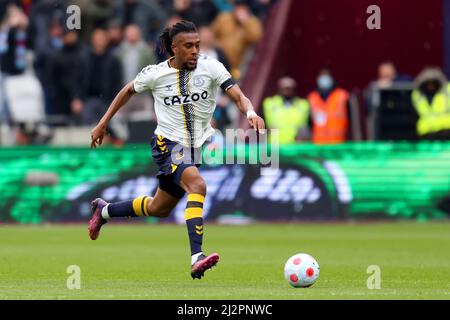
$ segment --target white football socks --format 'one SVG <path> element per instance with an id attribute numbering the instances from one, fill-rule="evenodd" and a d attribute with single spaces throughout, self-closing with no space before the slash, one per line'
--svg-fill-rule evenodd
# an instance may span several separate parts
<path id="1" fill-rule="evenodd" d="M 107 205 L 102 209 L 101 216 L 105 219 L 107 220 L 110 219 L 109 213 L 108 212 L 108 208 L 109 204 Z"/>
<path id="2" fill-rule="evenodd" d="M 191 265 L 193 265 L 197 260 L 199 256 L 203 254 L 203 252 L 198 252 L 200 253 L 197 253 L 191 256 Z"/>

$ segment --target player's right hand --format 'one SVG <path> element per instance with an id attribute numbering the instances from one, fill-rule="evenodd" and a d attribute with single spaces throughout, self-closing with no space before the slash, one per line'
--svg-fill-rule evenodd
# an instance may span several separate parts
<path id="1" fill-rule="evenodd" d="M 104 136 L 105 136 L 106 132 L 106 125 L 101 124 L 99 123 L 91 132 L 91 149 L 95 149 L 98 146 L 102 144 Z"/>
<path id="2" fill-rule="evenodd" d="M 260 117 L 257 115 L 255 114 L 249 117 L 248 118 L 248 119 L 250 126 L 258 132 L 262 134 L 266 133 L 265 132 L 265 125 L 264 120 Z"/>

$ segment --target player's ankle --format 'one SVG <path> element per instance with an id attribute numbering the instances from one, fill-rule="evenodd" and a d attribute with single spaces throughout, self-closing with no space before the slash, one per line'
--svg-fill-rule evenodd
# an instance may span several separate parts
<path id="1" fill-rule="evenodd" d="M 104 207 L 103 208 L 101 212 L 101 215 L 103 219 L 108 220 L 111 218 L 108 211 L 109 204 Z"/>
<path id="2" fill-rule="evenodd" d="M 199 252 L 192 255 L 191 256 L 191 265 L 193 265 L 203 253 L 202 251 Z"/>

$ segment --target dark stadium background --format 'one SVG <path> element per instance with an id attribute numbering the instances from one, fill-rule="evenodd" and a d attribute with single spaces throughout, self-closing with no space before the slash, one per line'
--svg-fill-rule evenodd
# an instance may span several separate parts
<path id="1" fill-rule="evenodd" d="M 373 78 L 378 62 L 385 60 L 391 60 L 397 65 L 399 72 L 407 72 L 415 75 L 423 68 L 424 64 L 444 67 L 450 73 L 450 65 L 448 49 L 450 35 L 449 6 L 447 1 L 428 1 L 420 0 L 412 2 L 404 0 L 392 1 L 386 0 L 372 1 L 368 0 L 354 1 L 350 0 L 330 1 L 325 0 L 309 1 L 290 1 L 286 24 L 280 37 L 274 59 L 269 63 L 264 59 L 266 50 L 273 45 L 273 41 L 279 39 L 273 37 L 273 30 L 268 31 L 260 48 L 261 60 L 257 55 L 254 64 L 259 66 L 256 72 L 262 68 L 270 68 L 270 76 L 264 91 L 272 95 L 276 90 L 276 81 L 281 75 L 290 74 L 298 81 L 301 94 L 306 95 L 310 87 L 314 87 L 318 68 L 326 66 L 331 69 L 343 87 L 362 91 L 365 85 Z M 366 8 L 374 4 L 381 7 L 381 30 L 370 30 L 366 28 Z"/>

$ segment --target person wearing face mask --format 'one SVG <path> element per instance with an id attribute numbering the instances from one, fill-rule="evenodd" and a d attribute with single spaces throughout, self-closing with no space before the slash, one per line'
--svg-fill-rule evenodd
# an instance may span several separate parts
<path id="1" fill-rule="evenodd" d="M 308 99 L 311 109 L 312 135 L 312 142 L 316 144 L 336 144 L 345 142 L 347 138 L 349 123 L 348 103 L 349 93 L 344 89 L 337 87 L 330 71 L 325 68 L 319 72 L 317 79 L 317 89 L 308 95 Z"/>
<path id="2" fill-rule="evenodd" d="M 421 139 L 428 140 L 450 140 L 450 85 L 445 76 L 439 68 L 425 68 L 416 78 L 414 82 L 415 88 L 412 93 L 412 102 L 419 117 L 417 123 L 417 134 Z"/>
<path id="3" fill-rule="evenodd" d="M 309 119 L 309 106 L 307 100 L 299 97 L 294 94 L 297 87 L 295 80 L 289 77 L 282 77 L 278 82 L 278 94 L 264 99 L 263 104 L 263 110 L 267 127 L 270 129 L 279 129 L 279 144 L 285 144 L 294 143 L 297 141 L 303 141 L 309 139 L 308 117 Z"/>

